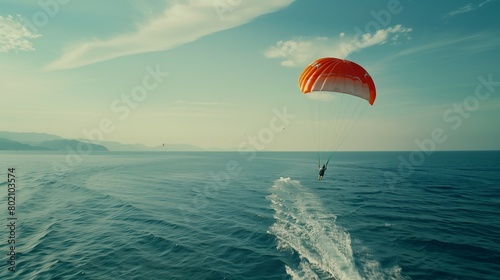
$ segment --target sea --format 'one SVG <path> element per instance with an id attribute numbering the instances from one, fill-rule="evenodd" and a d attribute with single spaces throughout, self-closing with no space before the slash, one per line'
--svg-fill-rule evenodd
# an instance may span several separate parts
<path id="1" fill-rule="evenodd" d="M 500 151 L 337 152 L 333 156 L 322 181 L 318 181 L 318 154 L 313 152 L 107 152 L 88 154 L 69 154 L 61 152 L 26 152 L 4 151 L 0 153 L 0 218 L 5 226 L 0 229 L 1 279 L 246 279 L 251 280 L 280 279 L 444 279 L 449 280 L 500 279 Z"/>

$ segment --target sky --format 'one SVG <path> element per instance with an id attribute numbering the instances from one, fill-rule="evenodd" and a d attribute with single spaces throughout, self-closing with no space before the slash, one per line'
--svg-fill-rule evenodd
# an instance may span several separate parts
<path id="1" fill-rule="evenodd" d="M 112 0 L 108 1 L 44 0 L 4 0 L 0 4 L 0 131 L 49 133 L 72 139 L 85 138 L 95 141 L 116 141 L 127 144 L 139 143 L 150 146 L 166 144 L 189 144 L 209 149 L 289 151 L 337 149 L 351 151 L 422 150 L 500 150 L 500 132 L 500 0 L 462 1 L 362 0 L 340 1 L 308 0 Z M 297 80 L 304 67 L 321 57 L 334 57 L 351 60 L 363 66 L 373 79 L 377 89 L 377 100 L 350 121 L 351 114 L 331 117 L 328 111 L 320 121 L 310 118 L 314 108 L 298 87 Z M 330 135 L 339 135 L 334 121 L 350 123 L 341 142 L 334 144 Z"/>

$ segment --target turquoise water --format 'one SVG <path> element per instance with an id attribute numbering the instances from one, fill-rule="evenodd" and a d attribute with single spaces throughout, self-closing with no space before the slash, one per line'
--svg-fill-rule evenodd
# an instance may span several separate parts
<path id="1" fill-rule="evenodd" d="M 2 152 L 0 156 L 1 218 L 8 225 L 7 198 L 7 168 L 15 168 L 16 184 L 15 272 L 9 271 L 9 228 L 0 229 L 0 248 L 3 258 L 0 279 L 446 279 L 500 279 L 500 152 L 436 152 L 429 155 L 401 152 L 381 153 L 336 153 L 322 182 L 317 181 L 317 155 L 313 153 L 217 153 L 213 152 L 175 153 L 124 153 L 112 152 L 79 157 L 69 157 L 65 154 Z"/>

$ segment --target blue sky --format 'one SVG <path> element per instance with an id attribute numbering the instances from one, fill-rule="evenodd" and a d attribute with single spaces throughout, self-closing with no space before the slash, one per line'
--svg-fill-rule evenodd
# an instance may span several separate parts
<path id="1" fill-rule="evenodd" d="M 360 115 L 342 143 L 340 150 L 409 150 L 422 149 L 453 150 L 500 149 L 500 19 L 500 2 L 494 0 L 472 1 L 420 1 L 400 0 L 366 1 L 276 0 L 272 1 L 220 0 L 83 1 L 59 0 L 30 1 L 7 0 L 0 3 L 0 96 L 0 130 L 53 133 L 63 137 L 145 144 L 151 146 L 183 143 L 208 148 L 274 150 L 300 150 L 331 149 L 329 138 L 321 139 L 323 146 L 317 147 L 317 138 L 336 133 L 328 121 L 321 122 L 322 136 L 311 132 L 312 122 L 306 99 L 297 87 L 297 79 L 304 67 L 321 56 L 347 58 L 363 66 L 374 79 L 377 89 L 377 100 Z"/>

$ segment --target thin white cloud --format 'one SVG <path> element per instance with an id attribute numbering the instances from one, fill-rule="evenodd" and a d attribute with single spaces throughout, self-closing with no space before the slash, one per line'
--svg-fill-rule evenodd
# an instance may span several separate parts
<path id="1" fill-rule="evenodd" d="M 236 27 L 251 21 L 257 17 L 284 8 L 295 0 L 275 0 L 271 1 L 265 0 L 241 1 L 201 0 L 179 1 L 165 9 L 163 15 L 137 27 L 136 32 L 119 36 L 105 40 L 96 40 L 79 44 L 66 50 L 60 58 L 46 66 L 45 70 L 55 70 L 75 68 L 128 55 L 168 50 L 196 40 L 204 36 L 220 31 Z"/>
<path id="2" fill-rule="evenodd" d="M 497 34 L 488 32 L 483 32 L 479 33 L 466 36 L 449 36 L 438 38 L 436 38 L 430 43 L 406 49 L 390 57 L 391 60 L 399 57 L 421 53 L 430 53 L 442 51 L 446 51 L 451 54 L 449 51 L 451 47 L 456 55 L 463 55 L 464 52 L 469 54 L 481 52 L 497 48 L 500 43 L 500 39 Z"/>
<path id="3" fill-rule="evenodd" d="M 477 6 L 480 7 L 481 7 L 486 4 L 490 2 L 493 2 L 495 0 L 486 0 L 482 2 Z"/>
<path id="4" fill-rule="evenodd" d="M 31 40 L 42 36 L 38 34 L 34 34 L 22 24 L 20 20 L 18 21 L 12 16 L 10 15 L 6 17 L 0 16 L 0 52 L 19 51 L 31 51 L 35 50 L 31 41 Z"/>
<path id="5" fill-rule="evenodd" d="M 443 18 L 447 18 L 461 14 L 470 12 L 478 9 L 482 7 L 488 3 L 493 2 L 493 0 L 485 0 L 477 5 L 470 3 L 466 4 L 466 5 L 459 8 L 446 14 Z"/>
<path id="6" fill-rule="evenodd" d="M 270 47 L 264 54 L 267 58 L 279 58 L 283 59 L 280 63 L 284 66 L 301 66 L 309 63 L 319 57 L 334 57 L 345 58 L 353 53 L 372 46 L 384 44 L 389 41 L 393 44 L 398 43 L 402 36 L 410 40 L 409 34 L 412 30 L 411 28 L 406 28 L 400 25 L 396 25 L 385 29 L 381 29 L 373 34 L 366 33 L 359 36 L 349 37 L 344 33 L 340 33 L 338 38 L 317 37 L 315 38 L 298 38 L 293 40 L 277 42 L 275 46 Z"/>

